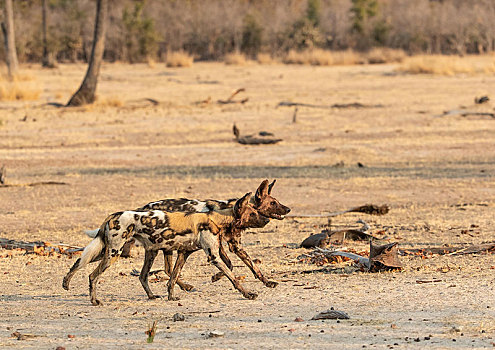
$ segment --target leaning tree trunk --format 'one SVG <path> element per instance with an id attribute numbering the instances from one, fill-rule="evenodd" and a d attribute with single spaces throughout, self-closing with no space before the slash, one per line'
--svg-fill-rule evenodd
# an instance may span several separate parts
<path id="1" fill-rule="evenodd" d="M 105 43 L 105 36 L 107 24 L 108 6 L 108 0 L 97 0 L 97 7 L 95 24 L 93 44 L 87 72 L 85 77 L 79 89 L 72 97 L 66 106 L 78 106 L 95 102 L 95 94 L 100 67 L 102 62 Z"/>
<path id="2" fill-rule="evenodd" d="M 5 22 L 2 23 L 2 29 L 4 37 L 4 41 L 6 54 L 6 62 L 8 70 L 8 74 L 10 78 L 13 78 L 17 72 L 18 68 L 18 63 L 15 44 L 14 21 L 12 0 L 5 0 L 4 4 L 5 6 Z"/>
<path id="3" fill-rule="evenodd" d="M 43 47 L 42 66 L 46 68 L 55 68 L 55 63 L 51 53 L 49 52 L 48 47 L 48 40 L 47 36 L 48 28 L 48 21 L 47 17 L 48 13 L 48 0 L 42 0 L 42 29 L 43 43 Z"/>

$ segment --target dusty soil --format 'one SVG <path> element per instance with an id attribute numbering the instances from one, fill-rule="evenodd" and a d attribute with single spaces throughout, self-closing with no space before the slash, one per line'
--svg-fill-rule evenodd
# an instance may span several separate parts
<path id="1" fill-rule="evenodd" d="M 444 111 L 464 107 L 493 112 L 493 105 L 473 106 L 474 96 L 495 96 L 495 76 L 438 77 L 397 74 L 393 65 L 330 67 L 259 65 L 240 67 L 205 62 L 186 69 L 114 64 L 103 66 L 96 106 L 72 109 L 58 108 L 46 103 L 65 103 L 81 81 L 85 65 L 61 65 L 56 71 L 25 67 L 42 93 L 36 102 L 4 102 L 0 104 L 0 163 L 8 168 L 7 180 L 11 185 L 56 180 L 68 185 L 23 186 L 0 188 L 0 237 L 30 241 L 39 240 L 85 246 L 90 240 L 81 231 L 98 227 L 109 213 L 138 207 L 153 200 L 172 197 L 205 198 L 231 198 L 255 189 L 262 179 L 278 179 L 273 194 L 296 214 L 317 214 L 369 203 L 390 204 L 390 214 L 380 217 L 350 214 L 333 219 L 333 227 L 355 226 L 358 218 L 368 221 L 373 233 L 384 231 L 390 241 L 399 241 L 401 248 L 493 242 L 495 203 L 495 120 L 488 117 L 439 116 Z M 235 256 L 235 271 L 259 297 L 254 302 L 242 298 L 225 278 L 213 284 L 209 280 L 215 271 L 202 252 L 194 253 L 184 268 L 183 279 L 197 288 L 189 293 L 178 290 L 181 301 L 147 300 L 133 269 L 140 269 L 144 254 L 139 247 L 130 259 L 120 259 L 102 276 L 98 291 L 104 306 L 94 307 L 89 304 L 87 277 L 93 265 L 76 275 L 68 292 L 62 289 L 61 280 L 75 260 L 65 256 L 42 256 L 0 249 L 0 347 L 51 349 L 61 346 L 68 348 L 350 348 L 491 348 L 495 341 L 495 254 L 478 254 L 462 256 L 402 257 L 404 272 L 371 274 L 355 271 L 349 264 L 331 265 L 322 273 L 321 267 L 296 261 L 305 250 L 297 246 L 309 234 L 319 232 L 326 219 L 286 219 L 246 233 L 243 244 L 252 257 L 261 259 L 261 270 L 281 284 L 275 289 L 265 288 Z M 242 134 L 270 131 L 284 140 L 275 146 L 243 146 L 233 142 L 232 125 L 235 121 Z M 297 123 L 292 123 L 294 108 L 276 106 L 281 100 L 322 105 L 356 102 L 383 107 L 335 109 L 298 108 Z M 310 321 L 315 314 L 333 307 L 349 314 L 350 320 Z M 235 99 L 250 98 L 245 104 L 220 105 L 216 103 L 241 86 L 247 90 Z M 157 319 L 158 330 L 153 344 L 146 344 L 146 326 Z M 155 293 L 165 295 L 165 282 L 150 284 Z M 10 336 L 15 331 L 36 336 L 21 341 Z M 224 337 L 206 338 L 207 331 L 223 331 Z M 171 321 L 177 311 L 185 315 L 185 322 Z M 351 248 L 366 249 L 364 244 L 347 243 Z M 153 268 L 161 268 L 161 256 Z M 160 102 L 154 106 L 147 98 Z"/>

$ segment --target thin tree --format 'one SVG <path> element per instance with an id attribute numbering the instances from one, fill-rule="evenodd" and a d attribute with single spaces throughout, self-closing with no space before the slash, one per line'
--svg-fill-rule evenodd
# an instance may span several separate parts
<path id="1" fill-rule="evenodd" d="M 42 29 L 43 47 L 42 66 L 48 68 L 55 68 L 55 63 L 51 54 L 48 49 L 48 40 L 47 36 L 48 28 L 48 0 L 42 0 Z"/>
<path id="2" fill-rule="evenodd" d="M 108 0 L 98 0 L 97 4 L 93 43 L 87 71 L 84 79 L 80 87 L 67 104 L 67 106 L 80 106 L 86 104 L 93 103 L 95 100 L 95 93 L 100 69 L 103 58 L 105 43 L 105 37 L 107 24 L 108 10 Z"/>
<path id="3" fill-rule="evenodd" d="M 2 31 L 3 31 L 5 48 L 6 54 L 6 62 L 8 70 L 8 74 L 11 79 L 14 77 L 17 72 L 18 68 L 18 63 L 15 44 L 14 21 L 12 0 L 4 0 L 4 9 L 5 21 L 1 23 Z"/>

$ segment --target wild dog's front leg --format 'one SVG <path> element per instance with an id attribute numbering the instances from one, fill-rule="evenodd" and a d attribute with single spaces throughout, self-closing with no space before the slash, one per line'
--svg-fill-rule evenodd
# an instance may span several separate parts
<path id="1" fill-rule="evenodd" d="M 229 257 L 228 257 L 224 248 L 221 240 L 220 239 L 219 246 L 219 255 L 222 260 L 231 271 L 233 270 L 233 265 Z M 219 280 L 224 276 L 224 272 L 219 272 L 212 276 L 212 282 L 215 282 Z"/>
<path id="2" fill-rule="evenodd" d="M 165 250 L 161 250 L 163 251 L 164 259 L 164 270 L 166 274 L 170 277 L 171 277 L 172 269 L 172 261 L 173 255 L 172 257 L 173 252 Z M 182 290 L 186 291 L 190 291 L 195 288 L 191 285 L 187 283 L 182 282 L 180 279 L 177 279 L 177 283 Z M 178 254 L 182 254 L 179 251 Z"/>
<path id="3" fill-rule="evenodd" d="M 139 279 L 144 289 L 147 294 L 149 299 L 156 299 L 157 297 L 153 295 L 153 294 L 149 286 L 148 281 L 149 272 L 152 266 L 157 254 L 157 251 L 153 250 L 150 250 L 146 249 L 145 252 L 145 258 L 143 266 L 140 274 Z"/>
<path id="4" fill-rule="evenodd" d="M 173 270 L 170 276 L 170 279 L 168 283 L 168 300 L 178 300 L 179 298 L 174 296 L 174 287 L 177 282 L 178 282 L 178 278 L 183 267 L 187 259 L 190 255 L 193 252 L 189 251 L 178 251 L 178 254 L 176 262 Z"/>
<path id="5" fill-rule="evenodd" d="M 202 248 L 208 256 L 208 261 L 218 268 L 221 272 L 227 276 L 235 288 L 241 292 L 243 296 L 249 299 L 253 300 L 258 296 L 256 293 L 247 291 L 243 286 L 236 278 L 226 265 L 220 258 L 219 260 L 216 252 L 220 251 L 219 250 L 219 246 L 218 239 L 209 231 L 201 231 L 200 236 L 200 244 Z"/>
<path id="6" fill-rule="evenodd" d="M 278 282 L 268 280 L 262 273 L 258 266 L 254 264 L 249 256 L 245 250 L 241 246 L 239 241 L 235 240 L 229 240 L 228 242 L 229 248 L 232 252 L 236 254 L 250 269 L 253 273 L 255 277 L 264 283 L 267 287 L 271 288 L 275 288 L 278 284 Z"/>

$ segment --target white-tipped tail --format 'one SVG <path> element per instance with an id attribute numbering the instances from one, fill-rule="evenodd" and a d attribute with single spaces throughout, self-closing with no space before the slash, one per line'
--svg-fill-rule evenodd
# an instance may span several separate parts
<path id="1" fill-rule="evenodd" d="M 96 230 L 85 230 L 84 233 L 88 236 L 92 238 L 95 238 L 98 233 L 99 229 L 94 229 Z"/>
<path id="2" fill-rule="evenodd" d="M 79 264 L 81 267 L 95 260 L 102 251 L 104 247 L 104 243 L 101 237 L 97 237 L 91 241 L 85 248 L 81 256 Z"/>

